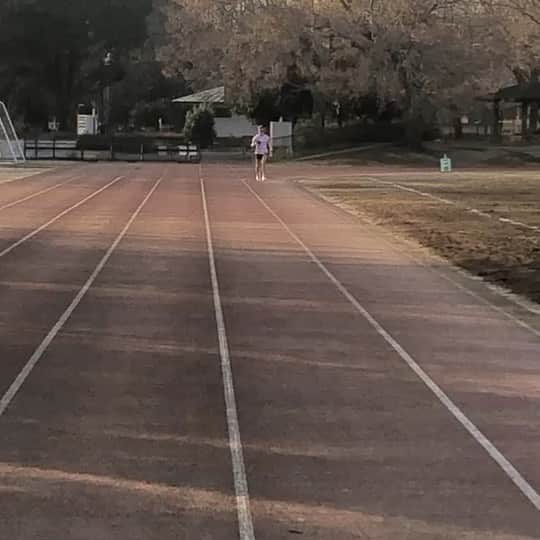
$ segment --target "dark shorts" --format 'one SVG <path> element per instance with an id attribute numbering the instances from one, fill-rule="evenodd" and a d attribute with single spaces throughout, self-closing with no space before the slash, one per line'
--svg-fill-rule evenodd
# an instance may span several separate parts
<path id="1" fill-rule="evenodd" d="M 265 156 L 266 158 L 266 154 L 256 154 L 256 160 L 258 161 L 262 161 Z"/>

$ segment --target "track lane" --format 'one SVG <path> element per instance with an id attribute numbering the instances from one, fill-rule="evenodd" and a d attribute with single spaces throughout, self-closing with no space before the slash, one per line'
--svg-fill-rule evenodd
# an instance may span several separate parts
<path id="1" fill-rule="evenodd" d="M 96 195 L 107 189 L 118 181 L 125 179 L 123 172 L 129 169 L 122 167 L 116 167 L 115 172 L 120 173 L 110 177 L 99 169 L 90 172 L 84 176 L 75 177 L 73 181 L 63 185 L 60 189 L 48 191 L 36 197 L 24 201 L 18 205 L 7 207 L 4 211 L 0 211 L 0 258 L 20 242 L 24 242 L 25 237 L 31 237 L 42 230 L 47 229 L 66 214 L 86 203 Z"/>
<path id="2" fill-rule="evenodd" d="M 91 169 L 96 169 L 99 165 L 84 165 L 64 166 L 48 170 L 28 176 L 15 179 L 5 182 L 0 181 L 0 207 L 32 194 L 73 177 L 86 174 Z"/>
<path id="3" fill-rule="evenodd" d="M 535 512 L 497 468 L 333 286 L 283 228 L 238 181 L 248 169 L 206 168 L 209 211 L 231 355 L 257 540 L 281 538 L 297 533 L 316 539 L 388 538 L 521 540 L 536 538 L 540 529 Z M 237 539 L 238 529 L 200 190 L 196 168 L 170 166 L 165 181 L 151 198 L 87 294 L 51 345 L 0 422 L 0 501 L 6 517 L 0 520 L 0 536 L 11 538 L 176 538 Z M 261 195 L 304 238 L 323 261 L 391 327 L 432 372 L 442 359 L 432 355 L 434 345 L 456 347 L 461 336 L 476 347 L 467 357 L 465 376 L 443 381 L 454 392 L 473 389 L 477 396 L 495 383 L 472 368 L 489 348 L 476 339 L 501 329 L 499 317 L 452 289 L 441 295 L 440 282 L 430 282 L 415 265 L 406 264 L 355 223 L 341 221 L 324 205 L 316 205 L 278 182 L 255 186 Z M 149 188 L 155 166 L 133 167 L 126 189 L 111 188 L 110 197 L 97 197 L 0 261 L 0 296 L 12 294 L 0 308 L 13 310 L 0 326 L 0 347 L 36 343 L 77 291 Z M 496 411 L 467 402 L 498 428 L 523 454 L 520 463 L 534 463 L 535 434 L 527 440 L 525 430 L 534 426 L 535 400 L 521 423 L 504 424 Z M 507 326 L 492 348 L 519 351 L 516 361 L 521 374 L 526 339 Z M 450 356 L 435 378 L 442 379 L 458 365 Z M 505 380 L 506 389 L 524 389 L 525 379 Z M 486 317 L 471 339 L 468 321 Z"/>
<path id="4" fill-rule="evenodd" d="M 261 196 L 309 247 L 333 274 L 450 395 L 460 408 L 468 412 L 471 419 L 518 469 L 538 492 L 540 488 L 540 469 L 537 458 L 540 454 L 540 393 L 537 388 L 540 377 L 540 339 L 536 331 L 540 318 L 536 317 L 534 326 L 523 325 L 446 279 L 450 269 L 432 272 L 429 266 L 417 264 L 398 251 L 394 251 L 373 229 L 366 229 L 353 220 L 331 211 L 330 207 L 283 183 L 277 183 L 269 190 L 261 190 Z M 332 229 L 340 234 L 321 234 L 321 224 Z M 300 203 L 305 210 L 301 213 L 297 210 Z"/>
<path id="5" fill-rule="evenodd" d="M 340 294 L 310 258 L 263 206 L 237 180 L 249 173 L 235 168 L 229 172 L 206 166 L 207 189 L 215 239 L 217 262 L 236 385 L 256 535 L 260 539 L 281 537 L 291 530 L 299 530 L 313 538 L 394 538 L 406 531 L 410 538 L 536 538 L 540 523 L 537 511 L 487 455 L 371 327 Z M 421 270 L 388 258 L 395 257 L 356 224 L 341 222 L 333 212 L 286 185 L 273 183 L 255 185 L 261 196 L 285 214 L 286 223 L 309 225 L 309 240 L 333 268 L 348 268 L 344 283 L 360 286 L 381 303 L 389 303 L 392 314 L 400 321 L 399 341 L 416 329 L 407 314 L 415 289 L 427 284 Z M 520 341 L 531 354 L 530 336 L 483 306 L 471 306 L 471 317 L 485 315 L 495 327 L 514 334 L 515 340 L 505 345 L 512 351 Z M 454 289 L 440 296 L 440 291 L 422 299 L 440 316 L 442 306 L 463 303 L 463 293 Z M 445 341 L 440 331 L 424 334 L 420 342 L 429 348 Z M 408 283 L 412 296 L 400 298 L 388 269 L 393 268 L 397 284 Z M 464 328 L 454 320 L 454 342 Z M 529 439 L 522 431 L 520 442 L 525 449 Z M 534 415 L 528 416 L 528 426 L 536 425 Z M 473 404 L 464 411 L 478 414 Z M 380 281 L 369 279 L 381 271 Z"/>
<path id="6" fill-rule="evenodd" d="M 68 303 L 74 292 L 80 287 L 123 223 L 125 213 L 133 209 L 145 189 L 149 179 L 134 175 L 124 181 L 118 183 L 60 219 L 51 228 L 41 232 L 0 259 L 0 353 L 2 373 L 0 380 L 0 390 L 3 394 L 33 350 Z M 94 180 L 99 188 L 104 181 L 98 178 Z M 118 168 L 111 168 L 109 172 L 114 174 L 118 172 Z"/>
<path id="7" fill-rule="evenodd" d="M 26 540 L 40 534 L 62 538 L 89 538 L 234 539 L 237 529 L 212 300 L 197 168 L 170 167 L 166 176 L 75 311 L 49 347 L 0 422 L 5 441 L 0 447 L 0 498 L 8 516 L 16 516 L 25 508 L 32 508 L 23 522 L 10 517 L 0 526 L 6 535 Z"/>

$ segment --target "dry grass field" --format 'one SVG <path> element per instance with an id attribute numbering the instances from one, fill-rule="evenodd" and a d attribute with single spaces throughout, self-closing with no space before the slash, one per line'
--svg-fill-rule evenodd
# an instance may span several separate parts
<path id="1" fill-rule="evenodd" d="M 397 233 L 416 240 L 459 266 L 540 303 L 540 171 L 522 170 L 484 170 L 459 172 L 445 174 L 423 171 L 361 171 L 342 171 L 334 178 L 328 168 L 328 177 L 320 175 L 315 179 L 306 178 L 302 183 L 331 201 L 363 215 Z"/>

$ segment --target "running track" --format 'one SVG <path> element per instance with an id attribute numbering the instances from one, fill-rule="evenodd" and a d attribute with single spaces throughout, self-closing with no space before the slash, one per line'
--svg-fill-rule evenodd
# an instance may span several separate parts
<path id="1" fill-rule="evenodd" d="M 13 540 L 233 540 L 276 540 L 298 537 L 320 540 L 540 539 L 540 332 L 537 318 L 525 320 L 484 291 L 470 293 L 453 270 L 419 263 L 380 232 L 318 201 L 283 179 L 286 169 L 275 169 L 273 180 L 265 184 L 245 183 L 252 170 L 241 166 L 99 164 L 49 172 L 0 186 L 0 539 Z"/>

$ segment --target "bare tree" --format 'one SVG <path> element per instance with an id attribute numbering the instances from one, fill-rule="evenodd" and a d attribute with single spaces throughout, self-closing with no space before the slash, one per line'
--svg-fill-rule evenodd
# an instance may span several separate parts
<path id="1" fill-rule="evenodd" d="M 502 8 L 491 4 L 497 0 L 457 0 L 256 0 L 214 2 L 210 0 L 169 0 L 168 27 L 170 41 L 161 53 L 172 70 L 180 70 L 196 87 L 224 81 L 231 97 L 241 105 L 266 89 L 274 89 L 292 78 L 311 90 L 321 103 L 345 100 L 370 94 L 377 95 L 381 104 L 394 103 L 402 110 L 411 143 L 419 143 L 423 127 L 445 111 L 457 113 L 471 104 L 476 94 L 493 89 L 506 74 L 500 67 L 512 64 L 501 38 L 506 35 L 501 24 L 494 24 Z M 508 2 L 527 0 L 504 0 Z"/>

